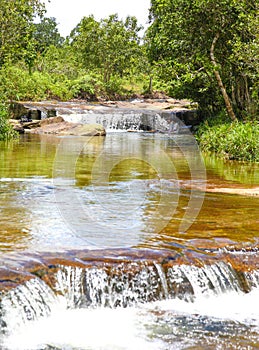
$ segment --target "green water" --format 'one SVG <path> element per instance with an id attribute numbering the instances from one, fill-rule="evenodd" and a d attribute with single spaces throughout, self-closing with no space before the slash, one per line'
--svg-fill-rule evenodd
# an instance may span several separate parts
<path id="1" fill-rule="evenodd" d="M 169 137 L 165 135 L 156 135 L 124 133 L 115 133 L 102 137 L 78 139 L 70 137 L 64 138 L 52 136 L 24 135 L 17 141 L 0 144 L 0 252 L 7 253 L 45 251 L 88 247 L 100 248 L 121 246 L 157 249 L 186 246 L 195 247 L 238 243 L 249 244 L 258 244 L 259 198 L 238 195 L 203 193 L 199 181 L 199 174 L 204 177 L 201 161 L 187 136 Z M 245 187 L 259 185 L 259 164 L 227 163 L 209 156 L 204 158 L 207 171 L 203 183 L 222 187 L 233 186 Z M 179 229 L 190 204 L 190 197 L 194 197 L 193 208 L 197 209 L 186 232 Z M 191 192 L 187 185 L 195 174 L 197 185 Z"/>

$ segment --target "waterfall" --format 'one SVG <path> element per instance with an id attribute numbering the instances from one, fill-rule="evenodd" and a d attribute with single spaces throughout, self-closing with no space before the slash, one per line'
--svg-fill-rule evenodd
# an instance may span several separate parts
<path id="1" fill-rule="evenodd" d="M 172 130 L 172 125 L 170 125 L 170 121 L 165 118 L 158 113 L 153 111 L 137 111 L 131 110 L 127 111 L 123 110 L 115 110 L 110 111 L 86 111 L 83 113 L 78 113 L 65 114 L 62 113 L 61 115 L 65 121 L 69 122 L 87 124 L 99 124 L 103 125 L 107 132 L 116 130 L 127 131 L 159 131 L 166 132 Z"/>
<path id="2" fill-rule="evenodd" d="M 250 289 L 257 288 L 259 285 L 259 270 L 257 270 L 250 272 L 246 272 L 244 273 L 245 279 L 247 282 L 250 288 Z"/>
<path id="3" fill-rule="evenodd" d="M 1 333 L 4 333 L 14 331 L 23 325 L 31 321 L 34 321 L 40 318 L 45 317 L 50 315 L 58 301 L 57 296 L 51 288 L 39 278 L 28 280 L 24 285 L 21 285 L 2 296 L 0 307 L 0 321 Z"/>
<path id="4" fill-rule="evenodd" d="M 7 333 L 36 320 L 48 317 L 62 302 L 66 310 L 85 309 L 97 309 L 101 308 L 114 309 L 120 309 L 142 305 L 161 300 L 173 300 L 178 299 L 191 303 L 196 300 L 231 292 L 244 294 L 259 286 L 259 271 L 245 272 L 237 272 L 229 263 L 221 262 L 203 266 L 185 265 L 172 265 L 164 263 L 137 261 L 135 262 L 123 262 L 111 265 L 106 264 L 88 267 L 66 266 L 62 265 L 56 266 L 53 285 L 49 286 L 44 281 L 37 277 L 28 281 L 24 284 L 0 295 L 0 319 L 1 333 Z"/>
<path id="5" fill-rule="evenodd" d="M 259 271 L 247 272 L 242 273 L 237 271 L 229 264 L 224 262 L 220 262 L 209 265 L 205 265 L 200 267 L 192 265 L 175 265 L 171 267 L 166 267 L 161 264 L 155 262 L 151 264 L 144 262 L 133 262 L 129 263 L 121 263 L 111 267 L 101 268 L 97 267 L 85 268 L 66 266 L 60 266 L 56 276 L 56 280 L 55 291 L 65 297 L 69 308 L 95 307 L 107 307 L 111 308 L 122 307 L 128 307 L 155 301 L 159 300 L 180 298 L 192 302 L 194 299 L 224 294 L 229 292 L 246 293 L 252 289 L 259 286 Z"/>
<path id="6" fill-rule="evenodd" d="M 76 267 L 67 267 L 61 266 L 57 274 L 57 279 L 56 290 L 67 298 L 69 308 L 82 307 L 107 307 L 112 308 L 133 306 L 138 304 L 161 299 L 165 296 L 158 273 L 154 265 L 149 266 L 144 263 L 140 264 L 136 263 L 130 263 L 126 264 L 122 263 L 117 266 L 107 269 L 91 268 L 83 269 Z"/>
<path id="7" fill-rule="evenodd" d="M 186 265 L 174 266 L 167 271 L 167 280 L 169 285 L 171 298 L 176 297 L 187 300 L 192 301 L 196 298 L 207 297 L 211 295 L 217 295 L 232 291 L 238 292 L 243 290 L 243 286 L 241 282 L 240 278 L 231 266 L 223 262 L 219 262 L 219 263 L 202 267 L 192 266 Z"/>

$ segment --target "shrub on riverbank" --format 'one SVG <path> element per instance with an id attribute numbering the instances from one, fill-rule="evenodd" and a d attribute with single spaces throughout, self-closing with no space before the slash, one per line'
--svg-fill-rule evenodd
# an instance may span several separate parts
<path id="1" fill-rule="evenodd" d="M 4 104 L 0 103 L 0 141 L 7 140 L 9 140 L 15 137 L 16 133 L 13 129 L 8 120 L 8 112 L 6 107 Z"/>
<path id="2" fill-rule="evenodd" d="M 242 122 L 225 122 L 220 124 L 210 123 L 210 121 L 205 121 L 200 127 L 196 136 L 202 151 L 214 153 L 226 159 L 233 160 L 259 162 L 259 122 L 257 121 L 244 123 Z"/>
<path id="3" fill-rule="evenodd" d="M 5 65 L 0 70 L 0 94 L 5 101 L 16 100 L 20 101 L 27 100 L 35 101 L 51 99 L 64 100 L 69 100 L 74 98 L 79 99 L 93 100 L 105 99 L 112 100 L 129 98 L 137 92 L 141 93 L 141 83 L 136 84 L 137 78 L 132 82 L 132 77 L 123 79 L 119 77 L 112 77 L 109 82 L 104 83 L 100 75 L 94 72 L 88 73 L 82 70 L 80 76 L 69 78 L 65 74 L 52 72 L 42 72 L 36 71 L 29 73 L 24 67 L 17 65 Z M 133 83 L 135 90 L 131 86 Z"/>
<path id="4" fill-rule="evenodd" d="M 11 100 L 39 100 L 53 98 L 57 98 L 63 100 L 72 98 L 73 96 L 70 90 L 70 86 L 66 77 L 59 75 L 43 73 L 36 71 L 30 74 L 27 70 L 22 67 L 5 65 L 0 71 L 0 95 L 4 96 L 6 101 Z"/>

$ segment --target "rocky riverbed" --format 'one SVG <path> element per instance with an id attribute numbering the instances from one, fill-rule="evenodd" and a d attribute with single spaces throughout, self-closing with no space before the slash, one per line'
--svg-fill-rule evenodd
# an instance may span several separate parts
<path id="1" fill-rule="evenodd" d="M 21 120 L 10 120 L 15 130 L 21 133 L 44 134 L 64 135 L 79 136 L 105 136 L 106 134 L 105 128 L 101 125 L 97 124 L 84 124 L 67 122 L 60 116 L 58 117 L 54 117 L 48 118 L 41 120 L 34 120 L 24 122 Z"/>

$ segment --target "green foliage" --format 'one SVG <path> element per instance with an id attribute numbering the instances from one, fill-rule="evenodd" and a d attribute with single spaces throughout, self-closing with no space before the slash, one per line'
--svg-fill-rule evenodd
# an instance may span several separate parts
<path id="1" fill-rule="evenodd" d="M 134 93 L 130 87 L 132 85 L 126 80 L 121 79 L 120 77 L 112 76 L 108 82 L 103 82 L 103 78 L 100 74 L 92 72 L 81 76 L 77 79 L 70 81 L 70 90 L 72 93 L 74 98 L 77 98 L 91 100 L 97 100 L 101 97 L 111 100 L 118 99 L 125 99 Z"/>
<path id="2" fill-rule="evenodd" d="M 150 15 L 152 22 L 146 37 L 149 59 L 155 69 L 155 72 L 162 81 L 166 81 L 171 94 L 177 97 L 184 97 L 199 102 L 200 108 L 207 114 L 214 114 L 224 108 L 224 100 L 220 85 L 215 73 L 217 71 L 222 80 L 226 92 L 231 101 L 232 107 L 241 118 L 248 113 L 256 115 L 258 106 L 258 79 L 259 73 L 258 69 L 259 53 L 258 17 L 259 6 L 258 1 L 215 0 L 197 0 L 193 1 L 177 0 L 152 0 Z M 214 53 L 214 61 L 211 53 Z"/>
<path id="3" fill-rule="evenodd" d="M 74 80 L 70 81 L 71 87 L 70 87 L 74 97 L 79 98 L 95 100 L 97 96 L 101 95 L 104 90 L 104 85 L 103 83 L 100 75 L 91 73 L 93 74 L 85 74 Z"/>
<path id="4" fill-rule="evenodd" d="M 59 34 L 55 18 L 44 18 L 44 0 L 22 0 L 16 1 L 0 0 L 0 94 L 6 100 L 36 100 L 54 98 L 62 100 L 76 98 L 98 99 L 99 97 L 114 98 L 122 95 L 127 96 L 129 90 L 123 89 L 123 84 L 129 85 L 133 77 L 138 74 L 138 67 L 144 67 L 140 63 L 143 57 L 143 53 L 140 43 L 139 32 L 140 28 L 135 17 L 128 17 L 125 21 L 119 20 L 118 15 L 113 15 L 100 21 L 96 21 L 93 16 L 85 17 L 72 32 L 70 37 L 65 40 Z M 36 18 L 41 21 L 36 23 Z"/>
<path id="5" fill-rule="evenodd" d="M 137 24 L 137 20 L 133 17 L 129 17 L 124 21 L 118 19 L 118 15 L 115 14 L 99 22 L 95 20 L 93 16 L 84 17 L 71 34 L 72 47 L 78 56 L 78 61 L 84 69 L 98 70 L 102 75 L 104 83 L 109 83 L 112 77 L 117 76 L 122 77 L 131 67 L 134 62 L 141 54 L 139 43 L 140 40 L 138 34 L 141 28 Z"/>
<path id="6" fill-rule="evenodd" d="M 22 58 L 23 58 L 30 52 L 31 48 L 32 33 L 34 29 L 34 24 L 33 22 L 36 16 L 42 16 L 44 10 L 44 6 L 40 0 L 22 0 L 16 1 L 4 0 L 0 0 L 0 66 L 6 62 L 16 62 Z"/>
<path id="7" fill-rule="evenodd" d="M 59 76 L 62 80 L 65 76 L 68 80 L 75 79 L 83 74 L 81 69 L 78 64 L 77 58 L 72 48 L 66 43 L 61 47 L 57 47 L 52 45 L 45 51 L 44 55 L 39 55 L 35 63 L 35 70 L 44 73 L 53 74 Z"/>
<path id="8" fill-rule="evenodd" d="M 41 56 L 43 57 L 47 50 L 52 46 L 57 47 L 61 47 L 64 40 L 59 33 L 57 28 L 57 24 L 55 18 L 42 18 L 41 22 L 32 24 L 31 31 L 24 55 L 24 61 L 29 69 L 29 73 L 31 74 L 35 65 L 37 61 Z"/>
<path id="9" fill-rule="evenodd" d="M 16 132 L 14 131 L 12 127 L 9 123 L 8 118 L 8 111 L 6 106 L 2 103 L 0 103 L 0 141 L 7 140 L 9 140 L 15 137 L 16 136 Z"/>
<path id="10" fill-rule="evenodd" d="M 250 122 L 246 123 L 236 122 L 214 123 L 216 122 L 205 121 L 199 128 L 197 135 L 197 139 L 202 150 L 206 152 L 215 153 L 226 159 L 233 160 L 237 160 L 259 162 L 259 122 Z"/>
<path id="11" fill-rule="evenodd" d="M 4 96 L 6 100 L 35 100 L 46 99 L 55 97 L 59 99 L 68 99 L 73 97 L 67 79 L 61 80 L 59 75 L 51 75 L 47 73 L 44 74 L 36 71 L 31 74 L 25 69 L 17 66 L 5 66 L 0 70 L 0 95 Z"/>
<path id="12" fill-rule="evenodd" d="M 35 40 L 36 46 L 36 51 L 40 53 L 44 53 L 50 46 L 58 47 L 62 47 L 61 46 L 64 41 L 64 38 L 62 38 L 58 30 L 57 25 L 56 19 L 52 17 L 50 18 L 49 18 L 43 17 L 39 23 L 34 24 L 35 27 L 33 33 L 33 39 Z"/>

